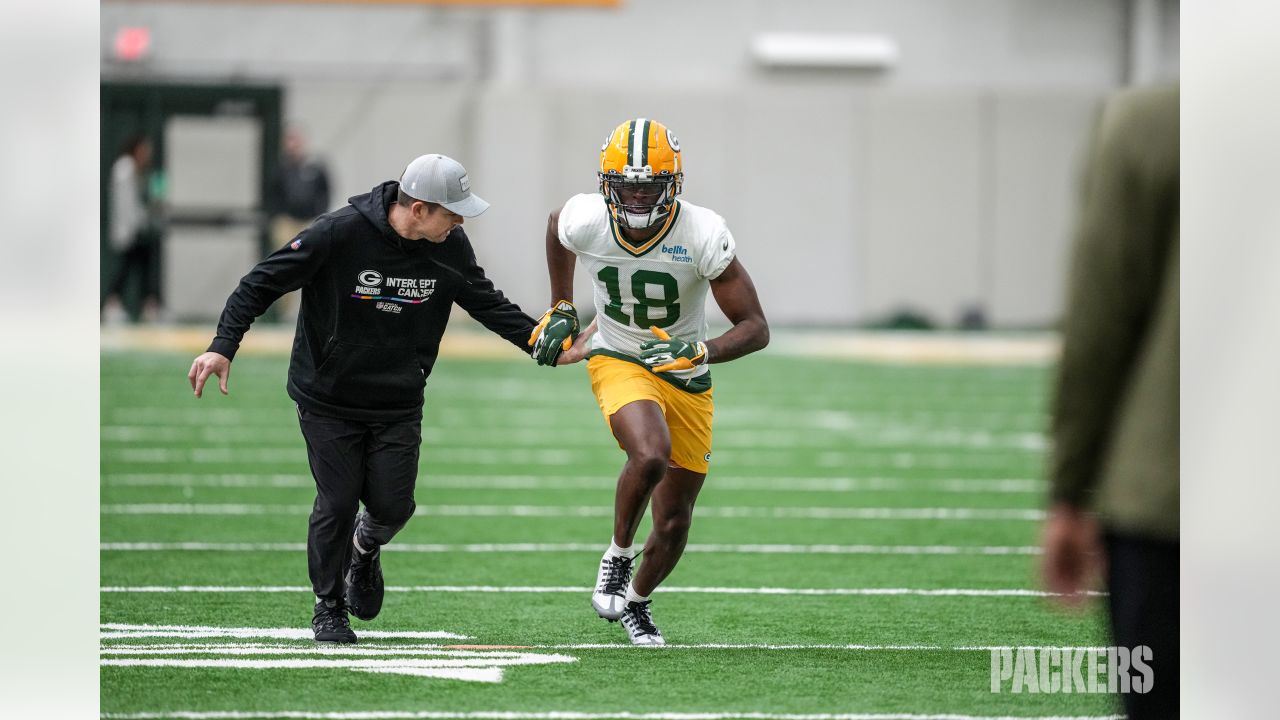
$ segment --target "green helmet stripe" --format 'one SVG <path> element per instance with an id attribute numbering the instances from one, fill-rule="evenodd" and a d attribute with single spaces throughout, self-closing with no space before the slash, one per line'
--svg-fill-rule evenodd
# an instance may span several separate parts
<path id="1" fill-rule="evenodd" d="M 636 167 L 636 159 L 635 154 L 636 144 L 635 140 L 636 120 L 632 120 L 629 125 L 627 130 L 628 144 L 627 166 Z"/>
<path id="2" fill-rule="evenodd" d="M 638 121 L 642 124 L 635 137 L 636 143 L 639 147 L 639 161 L 636 167 L 643 167 L 648 164 L 647 154 L 648 136 L 650 128 L 650 121 L 642 118 Z"/>

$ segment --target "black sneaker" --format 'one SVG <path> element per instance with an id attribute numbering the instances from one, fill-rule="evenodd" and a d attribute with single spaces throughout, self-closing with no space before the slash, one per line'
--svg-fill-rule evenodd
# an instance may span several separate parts
<path id="1" fill-rule="evenodd" d="M 346 609 L 340 600 L 331 600 L 317 601 L 314 610 L 312 625 L 316 641 L 321 642 L 348 643 L 357 643 L 357 638 L 350 626 Z"/>
<path id="2" fill-rule="evenodd" d="M 626 589 L 631 578 L 634 559 L 621 556 L 610 556 L 607 552 L 601 560 L 595 588 L 592 597 L 592 606 L 600 617 L 613 622 L 621 618 L 624 611 Z"/>
<path id="3" fill-rule="evenodd" d="M 384 595 L 384 581 L 380 561 L 380 548 L 376 546 L 368 552 L 362 553 L 353 545 L 350 559 L 345 576 L 345 595 L 346 603 L 352 614 L 364 621 L 372 620 L 380 613 Z"/>
<path id="4" fill-rule="evenodd" d="M 627 631 L 633 645 L 664 645 L 665 641 L 659 630 L 653 622 L 650 610 L 651 601 L 627 603 L 621 617 L 622 624 Z"/>

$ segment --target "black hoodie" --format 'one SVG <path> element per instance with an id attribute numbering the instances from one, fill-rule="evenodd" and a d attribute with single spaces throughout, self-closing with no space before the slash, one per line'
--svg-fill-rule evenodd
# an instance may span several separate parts
<path id="1" fill-rule="evenodd" d="M 452 306 L 455 302 L 482 324 L 527 354 L 526 341 L 536 323 L 487 279 L 462 228 L 455 228 L 442 243 L 405 240 L 392 229 L 386 216 L 397 195 L 398 183 L 391 180 L 349 200 L 351 205 L 320 217 L 289 243 L 252 268 L 228 299 L 209 350 L 233 358 L 248 327 L 280 296 L 301 287 L 302 298 L 288 376 L 287 393 L 303 408 L 324 415 L 376 422 L 421 417 L 425 379 L 433 367 Z"/>

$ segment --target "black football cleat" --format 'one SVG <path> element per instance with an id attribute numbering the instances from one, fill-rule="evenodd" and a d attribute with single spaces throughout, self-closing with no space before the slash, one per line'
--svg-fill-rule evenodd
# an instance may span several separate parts
<path id="1" fill-rule="evenodd" d="M 319 600 L 315 606 L 312 624 L 316 642 L 348 643 L 357 643 L 357 637 L 350 626 L 346 609 L 340 600 Z"/>
<path id="2" fill-rule="evenodd" d="M 353 543 L 350 559 L 345 576 L 345 595 L 346 603 L 352 614 L 360 620 L 367 621 L 374 619 L 380 612 L 383 601 L 385 588 L 383 575 L 380 563 L 380 547 L 376 546 L 367 552 L 361 553 Z"/>

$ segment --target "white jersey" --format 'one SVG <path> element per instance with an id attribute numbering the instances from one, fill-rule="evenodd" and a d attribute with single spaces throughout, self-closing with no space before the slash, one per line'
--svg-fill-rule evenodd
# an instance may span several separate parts
<path id="1" fill-rule="evenodd" d="M 735 257 L 735 242 L 723 218 L 711 210 L 678 200 L 664 229 L 644 244 L 634 247 L 613 223 L 602 195 L 593 193 L 575 195 L 564 204 L 559 216 L 559 240 L 563 246 L 575 253 L 592 279 L 598 330 L 592 339 L 592 350 L 639 358 L 641 343 L 654 338 L 649 326 L 657 326 L 672 335 L 693 342 L 707 340 L 705 303 L 710 281 L 720 275 Z M 684 383 L 709 371 L 705 364 L 688 371 L 668 373 Z"/>

